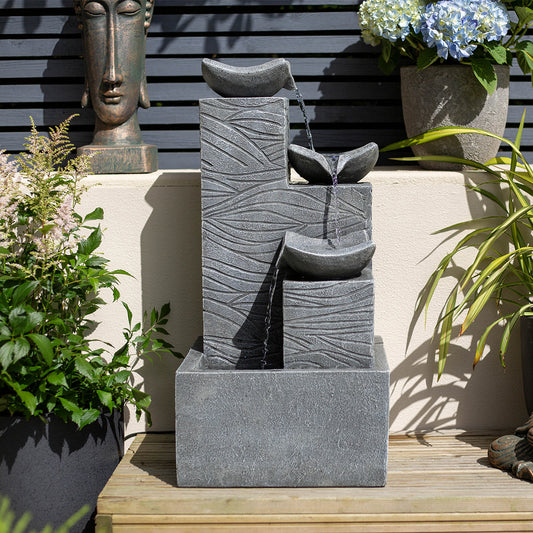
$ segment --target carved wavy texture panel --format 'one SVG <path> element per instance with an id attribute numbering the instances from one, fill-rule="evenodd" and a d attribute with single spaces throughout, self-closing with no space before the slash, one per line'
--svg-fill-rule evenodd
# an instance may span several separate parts
<path id="1" fill-rule="evenodd" d="M 373 360 L 374 318 L 374 286 L 372 278 L 365 280 L 353 280 L 318 282 L 303 282 L 293 281 L 285 282 L 283 290 L 284 312 L 284 368 L 314 368 L 371 367 Z"/>
<path id="2" fill-rule="evenodd" d="M 203 296 L 204 316 L 204 352 L 212 368 L 272 368 L 282 365 L 282 314 L 280 289 L 274 291 L 268 349 L 265 357 L 266 318 L 275 256 L 286 230 L 291 230 L 318 237 L 335 235 L 331 187 L 289 186 L 287 153 L 288 139 L 287 100 L 280 98 L 252 99 L 210 99 L 200 101 L 202 193 Z M 357 187 L 340 187 L 338 197 L 339 210 L 337 218 L 341 234 L 368 227 L 370 219 L 371 191 L 369 184 Z"/>

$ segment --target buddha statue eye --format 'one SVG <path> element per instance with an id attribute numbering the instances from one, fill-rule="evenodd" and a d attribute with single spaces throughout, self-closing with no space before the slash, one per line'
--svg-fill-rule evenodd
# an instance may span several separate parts
<path id="1" fill-rule="evenodd" d="M 90 16 L 101 16 L 106 14 L 106 11 L 104 7 L 101 3 L 94 1 L 90 1 L 85 4 L 84 9 L 84 13 Z"/>
<path id="2" fill-rule="evenodd" d="M 141 4 L 134 0 L 124 0 L 118 4 L 117 9 L 117 13 L 121 15 L 133 16 L 137 14 L 141 11 Z"/>

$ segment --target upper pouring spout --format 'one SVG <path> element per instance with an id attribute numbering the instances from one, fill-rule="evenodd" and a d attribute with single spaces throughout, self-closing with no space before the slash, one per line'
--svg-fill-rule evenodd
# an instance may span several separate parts
<path id="1" fill-rule="evenodd" d="M 282 58 L 275 59 L 262 64 L 248 67 L 239 67 L 227 65 L 204 57 L 202 64 L 202 72 L 204 79 L 211 89 L 223 97 L 268 97 L 274 95 L 283 88 L 292 90 L 296 87 L 290 69 L 290 65 L 288 61 Z"/>

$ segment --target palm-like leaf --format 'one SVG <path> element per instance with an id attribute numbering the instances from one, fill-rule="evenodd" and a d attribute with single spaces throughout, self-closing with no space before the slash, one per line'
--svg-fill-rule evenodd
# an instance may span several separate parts
<path id="1" fill-rule="evenodd" d="M 417 312 L 424 308 L 426 319 L 429 305 L 443 277 L 449 275 L 458 255 L 465 250 L 475 248 L 477 253 L 448 295 L 435 327 L 439 338 L 438 377 L 442 375 L 449 352 L 454 321 L 461 315 L 466 312 L 461 329 L 462 334 L 475 322 L 491 300 L 515 307 L 514 311 L 499 316 L 486 327 L 478 340 L 474 357 L 474 367 L 482 357 L 490 334 L 496 326 L 505 324 L 499 346 L 501 364 L 505 366 L 504 358 L 511 334 L 521 316 L 533 314 L 533 303 L 528 299 L 533 293 L 533 247 L 530 242 L 533 229 L 533 170 L 520 151 L 520 143 L 525 121 L 524 113 L 514 142 L 487 131 L 473 128 L 453 127 L 435 128 L 412 138 L 385 147 L 382 151 L 389 151 L 429 142 L 445 137 L 468 133 L 474 133 L 498 139 L 511 148 L 512 156 L 494 158 L 485 164 L 450 156 L 427 156 L 396 158 L 405 161 L 433 160 L 462 164 L 485 172 L 493 178 L 483 184 L 468 188 L 486 199 L 500 209 L 501 215 L 488 216 L 455 224 L 437 232 L 467 231 L 450 253 L 444 256 L 421 292 L 417 304 Z M 505 202 L 499 195 L 488 189 L 486 185 L 497 185 L 501 192 L 508 194 Z M 469 230 L 473 222 L 477 229 Z"/>

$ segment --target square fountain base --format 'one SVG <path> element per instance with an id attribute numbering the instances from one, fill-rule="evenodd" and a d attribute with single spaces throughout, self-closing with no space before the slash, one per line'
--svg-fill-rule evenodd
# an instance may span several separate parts
<path id="1" fill-rule="evenodd" d="M 389 371 L 382 342 L 378 339 L 375 343 L 375 365 L 371 368 L 252 370 L 210 369 L 206 367 L 199 342 L 192 348 L 176 373 L 176 461 L 178 487 L 261 487 L 384 486 L 386 482 L 389 410 Z"/>

